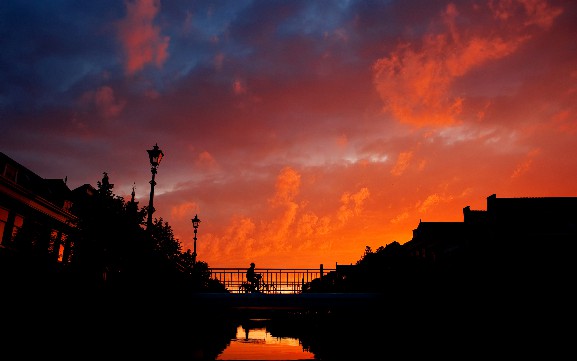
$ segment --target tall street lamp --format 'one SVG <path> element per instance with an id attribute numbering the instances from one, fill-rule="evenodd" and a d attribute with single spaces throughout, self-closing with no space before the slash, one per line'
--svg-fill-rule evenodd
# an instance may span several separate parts
<path id="1" fill-rule="evenodd" d="M 155 180 L 155 176 L 157 172 L 157 168 L 159 165 L 164 155 L 164 153 L 159 148 L 156 143 L 151 150 L 147 150 L 151 166 L 152 179 L 150 180 L 151 187 L 148 211 L 147 230 L 151 230 L 152 222 L 152 215 L 154 211 L 153 203 L 154 193 L 154 188 L 156 184 Z"/>
<path id="2" fill-rule="evenodd" d="M 197 253 L 196 248 L 197 234 L 197 230 L 199 226 L 200 221 L 201 222 L 197 215 L 194 215 L 196 216 L 192 219 L 192 223 L 194 228 L 194 246 L 193 259 L 193 263 L 196 263 L 196 259 Z"/>

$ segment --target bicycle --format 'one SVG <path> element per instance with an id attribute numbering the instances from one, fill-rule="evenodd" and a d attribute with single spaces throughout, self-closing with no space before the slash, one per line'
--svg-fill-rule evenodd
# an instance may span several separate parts
<path id="1" fill-rule="evenodd" d="M 261 279 L 259 279 L 254 286 L 249 282 L 244 282 L 240 284 L 238 289 L 239 293 L 276 293 L 276 286 L 273 284 L 269 284 L 265 282 Z"/>
<path id="2" fill-rule="evenodd" d="M 238 292 L 239 293 L 251 293 L 252 291 L 252 285 L 248 282 L 243 282 L 243 283 L 239 285 Z"/>
<path id="3" fill-rule="evenodd" d="M 262 292 L 267 293 L 278 293 L 276 292 L 277 290 L 276 286 L 274 283 L 270 284 L 266 283 L 263 283 L 263 284 L 260 288 Z"/>
<path id="4" fill-rule="evenodd" d="M 239 285 L 238 292 L 241 293 L 251 293 L 260 292 L 262 282 L 260 277 L 257 277 L 254 283 L 248 282 L 244 282 Z"/>

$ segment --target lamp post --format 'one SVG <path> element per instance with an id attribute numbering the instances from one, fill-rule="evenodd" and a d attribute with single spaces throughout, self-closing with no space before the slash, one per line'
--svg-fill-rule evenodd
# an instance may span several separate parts
<path id="1" fill-rule="evenodd" d="M 150 180 L 151 187 L 148 211 L 147 230 L 151 230 L 152 222 L 152 215 L 154 211 L 153 203 L 154 193 L 154 188 L 156 184 L 155 180 L 155 176 L 157 172 L 157 168 L 159 165 L 164 155 L 164 153 L 159 148 L 156 143 L 151 150 L 147 150 L 151 166 L 152 179 Z"/>
<path id="2" fill-rule="evenodd" d="M 195 216 L 192 220 L 192 222 L 194 229 L 194 243 L 193 260 L 194 265 L 196 262 L 197 251 L 196 250 L 197 232 L 197 230 L 199 226 L 200 220 L 196 214 Z"/>

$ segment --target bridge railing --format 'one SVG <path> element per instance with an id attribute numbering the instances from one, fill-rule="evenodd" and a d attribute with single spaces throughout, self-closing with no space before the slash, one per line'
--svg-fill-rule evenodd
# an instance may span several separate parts
<path id="1" fill-rule="evenodd" d="M 319 269 L 301 268 L 294 268 L 290 269 L 282 268 L 255 268 L 255 272 L 262 275 L 262 286 L 260 291 L 263 293 L 278 294 L 282 294 L 301 293 L 303 284 L 311 281 L 317 278 L 321 278 L 329 272 L 336 270 L 334 269 L 326 269 L 321 266 Z M 247 292 L 246 268 L 210 268 L 212 278 L 220 281 L 230 293 L 242 293 Z"/>

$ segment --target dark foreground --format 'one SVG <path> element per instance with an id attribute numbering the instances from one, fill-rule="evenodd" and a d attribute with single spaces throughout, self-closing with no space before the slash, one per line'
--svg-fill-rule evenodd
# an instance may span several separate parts
<path id="1" fill-rule="evenodd" d="M 2 352 L 11 359 L 20 359 L 57 357 L 61 359 L 135 359 L 140 358 L 170 360 L 212 360 L 228 346 L 239 324 L 248 318 L 265 316 L 271 319 L 270 332 L 276 337 L 296 337 L 320 360 L 433 357 L 468 359 L 477 358 L 526 357 L 566 358 L 575 352 L 571 335 L 573 307 L 568 293 L 553 289 L 536 292 L 511 286 L 484 292 L 459 289 L 419 292 L 404 290 L 385 295 L 346 295 L 338 299 L 325 294 L 278 298 L 272 303 L 261 298 L 245 296 L 236 303 L 231 295 L 196 294 L 177 298 L 172 295 L 142 292 L 83 292 L 60 294 L 41 289 L 12 288 L 2 295 Z"/>

